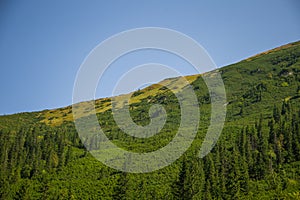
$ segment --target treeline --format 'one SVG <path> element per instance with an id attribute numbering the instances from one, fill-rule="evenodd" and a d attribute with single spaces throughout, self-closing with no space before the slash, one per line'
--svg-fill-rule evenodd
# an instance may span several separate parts
<path id="1" fill-rule="evenodd" d="M 197 157 L 198 151 L 193 148 L 183 155 L 177 163 L 180 170 L 172 168 L 175 175 L 173 179 L 169 184 L 169 191 L 162 195 L 159 194 L 160 191 L 155 192 L 151 191 L 151 185 L 139 180 L 136 175 L 125 173 L 121 173 L 116 182 L 113 193 L 113 199 L 162 199 L 183 199 L 256 199 L 260 198 L 271 199 L 298 199 L 300 196 L 300 132 L 299 128 L 300 122 L 300 111 L 297 106 L 293 106 L 288 102 L 284 102 L 279 106 L 274 106 L 273 112 L 272 116 L 260 116 L 254 125 L 248 125 L 243 127 L 238 133 L 230 132 L 230 129 L 225 129 L 221 138 L 212 151 L 212 152 L 202 159 Z M 150 177 L 155 177 L 155 173 L 151 173 Z"/>
<path id="2" fill-rule="evenodd" d="M 94 190 L 100 188 L 108 195 L 104 198 L 113 199 L 239 199 L 254 199 L 258 198 L 281 199 L 295 199 L 299 197 L 300 183 L 300 111 L 294 104 L 293 106 L 288 102 L 284 102 L 279 106 L 274 106 L 272 116 L 261 116 L 254 125 L 248 125 L 235 132 L 236 127 L 224 129 L 222 136 L 212 151 L 204 159 L 197 158 L 199 147 L 192 148 L 177 161 L 165 170 L 139 175 L 118 172 L 105 167 L 99 168 L 94 181 L 87 186 L 95 189 L 83 195 L 81 189 L 68 187 L 66 196 L 60 199 L 72 197 L 95 195 Z M 85 155 L 84 147 L 77 135 L 74 125 L 70 123 L 57 128 L 52 128 L 42 124 L 37 124 L 33 127 L 24 128 L 17 131 L 0 131 L 0 199 L 34 199 L 28 189 L 29 185 L 32 191 L 38 194 L 38 198 L 52 199 L 47 192 L 50 188 L 49 182 L 56 176 L 56 180 L 61 178 L 66 179 L 60 172 L 64 170 L 70 173 L 76 173 L 68 170 L 70 161 L 74 170 L 80 168 L 78 162 L 81 157 L 73 152 L 79 148 L 83 159 L 93 159 Z M 165 173 L 168 179 L 163 186 L 158 188 L 157 184 L 162 184 L 161 173 Z M 85 166 L 97 171 L 90 163 Z M 82 184 L 89 180 L 82 179 Z"/>
<path id="3" fill-rule="evenodd" d="M 225 132 L 210 154 L 202 159 L 197 158 L 197 151 L 188 151 L 180 160 L 180 169 L 177 173 L 177 178 L 169 185 L 171 193 L 165 193 L 165 199 L 255 199 L 259 198 L 274 199 L 296 199 L 300 197 L 299 188 L 300 190 L 300 132 L 299 128 L 300 122 L 300 110 L 296 111 L 296 107 L 292 108 L 289 102 L 283 102 L 281 107 L 274 106 L 272 117 L 264 119 L 262 115 L 253 126 L 244 126 L 236 135 L 235 133 Z M 147 192 L 147 186 L 143 186 L 144 190 L 138 190 L 140 186 L 134 184 L 135 177 L 125 173 L 122 173 L 115 187 L 113 199 L 134 199 L 138 198 L 147 199 L 157 199 L 157 195 Z M 299 163 L 294 167 L 290 166 L 295 163 Z"/>
<path id="4" fill-rule="evenodd" d="M 0 170 L 0 199 L 9 199 L 20 191 L 12 191 L 11 185 L 15 185 L 22 180 L 30 180 L 38 179 L 50 173 L 60 170 L 62 167 L 67 165 L 70 160 L 72 160 L 72 151 L 73 147 L 77 147 L 84 148 L 80 141 L 73 126 L 65 126 L 62 128 L 54 128 L 41 124 L 37 124 L 34 126 L 24 127 L 17 131 L 0 131 L 0 163 L 1 161 Z"/>
<path id="5" fill-rule="evenodd" d="M 234 137 L 228 137 L 219 141 L 211 153 L 202 160 L 193 158 L 188 159 L 184 158 L 182 162 L 181 170 L 173 187 L 174 199 L 225 199 L 254 198 L 256 191 L 259 187 L 258 183 L 262 183 L 261 188 L 266 190 L 265 197 L 272 198 L 286 198 L 290 199 L 299 198 L 299 190 L 300 174 L 299 163 L 296 169 L 289 171 L 286 170 L 290 164 L 300 160 L 300 110 L 296 111 L 289 103 L 283 102 L 281 109 L 274 105 L 273 116 L 269 119 L 264 120 L 262 115 L 254 126 L 246 126 Z M 288 189 L 295 192 L 284 193 L 284 191 Z"/>

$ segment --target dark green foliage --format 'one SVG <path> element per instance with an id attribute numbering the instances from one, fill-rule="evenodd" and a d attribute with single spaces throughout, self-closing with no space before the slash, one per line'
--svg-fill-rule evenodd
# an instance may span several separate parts
<path id="1" fill-rule="evenodd" d="M 119 200 L 123 200 L 127 198 L 128 198 L 129 194 L 128 196 L 130 186 L 129 185 L 129 175 L 128 177 L 127 173 L 121 173 L 121 174 L 114 189 L 113 194 L 113 199 Z"/>

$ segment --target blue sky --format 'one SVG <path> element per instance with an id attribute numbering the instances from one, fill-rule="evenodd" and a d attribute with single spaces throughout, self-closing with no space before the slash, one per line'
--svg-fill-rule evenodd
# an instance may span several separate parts
<path id="1" fill-rule="evenodd" d="M 0 64 L 1 68 L 0 83 L 1 96 L 0 101 L 0 114 L 6 114 L 27 111 L 43 110 L 70 105 L 72 101 L 72 90 L 77 71 L 85 58 L 92 49 L 102 41 L 111 36 L 125 30 L 149 26 L 169 28 L 179 31 L 193 38 L 205 48 L 217 65 L 219 67 L 238 61 L 257 53 L 300 39 L 300 3 L 296 0 L 262 0 L 240 1 L 236 0 L 220 1 L 213 0 L 207 1 L 197 0 L 193 1 L 159 0 L 92 1 L 60 0 L 45 1 L 31 0 L 25 1 L 5 0 L 0 2 Z M 170 59 L 170 56 L 162 56 L 153 51 L 146 54 L 138 55 L 123 62 L 132 61 L 132 65 L 144 61 L 166 62 L 171 65 L 186 65 L 182 62 Z M 97 96 L 107 96 L 109 91 L 110 79 L 108 78 L 101 91 L 97 91 Z M 182 73 L 187 75 L 194 72 L 184 67 Z M 111 73 L 119 73 L 117 66 Z"/>

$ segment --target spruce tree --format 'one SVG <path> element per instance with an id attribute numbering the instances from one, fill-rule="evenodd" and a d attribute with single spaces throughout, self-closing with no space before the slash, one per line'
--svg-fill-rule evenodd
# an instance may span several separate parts
<path id="1" fill-rule="evenodd" d="M 120 175 L 114 188 L 113 195 L 113 199 L 120 200 L 128 199 L 127 198 L 127 194 L 129 178 L 128 174 L 126 172 L 122 172 Z"/>

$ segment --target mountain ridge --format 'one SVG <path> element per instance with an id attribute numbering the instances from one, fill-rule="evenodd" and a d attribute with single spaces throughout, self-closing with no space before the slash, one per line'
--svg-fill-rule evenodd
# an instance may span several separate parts
<path id="1" fill-rule="evenodd" d="M 162 81 L 156 84 L 151 85 L 139 91 L 144 94 L 142 95 L 138 95 L 132 98 L 131 99 L 131 103 L 136 103 L 150 95 L 153 95 L 153 93 L 159 93 L 159 89 L 162 87 L 161 85 L 165 84 L 172 88 L 173 87 L 179 87 L 177 86 L 172 86 L 172 80 L 176 79 L 176 77 L 172 77 L 174 78 L 169 78 Z M 258 58 L 265 55 L 275 53 L 281 50 L 287 49 L 292 47 L 296 47 L 300 45 L 300 41 L 296 41 L 296 42 L 289 43 L 261 53 L 255 55 L 241 61 L 237 63 L 215 69 L 216 70 L 221 72 L 228 67 L 232 65 L 237 65 L 242 62 L 248 62 Z M 100 113 L 105 111 L 109 109 L 110 104 L 108 103 L 109 101 L 112 97 L 109 97 L 105 98 L 100 98 L 95 100 L 96 109 L 96 113 Z M 201 74 L 196 74 L 194 75 L 184 76 L 190 84 L 194 82 L 195 80 L 201 76 Z M 54 117 L 54 116 L 50 113 L 58 109 L 54 109 L 46 112 L 44 122 L 49 124 L 49 118 Z M 66 112 L 62 113 L 62 117 L 66 118 L 66 120 L 72 120 L 72 117 L 69 115 L 68 117 L 64 116 Z M 99 104 L 102 102 L 106 102 L 101 108 L 97 108 L 97 104 Z M 71 106 L 66 106 L 68 107 L 65 107 L 67 113 L 70 114 L 70 112 Z M 124 94 L 125 96 L 134 94 L 137 91 L 134 91 L 128 94 Z M 60 124 L 62 122 L 54 122 L 54 124 L 56 123 Z M 58 110 L 62 109 L 63 108 L 59 108 Z M 212 73 L 210 72 L 205 72 L 208 73 Z"/>
<path id="2" fill-rule="evenodd" d="M 42 111 L 24 112 L 7 115 L 0 116 L 0 118 L 2 117 L 14 115 L 33 113 L 37 114 L 36 118 L 41 119 L 40 122 L 53 125 L 54 126 L 58 126 L 67 121 L 73 121 L 72 109 L 72 105 L 67 106 L 58 108 L 41 110 Z M 260 53 L 256 54 L 236 63 L 225 66 L 215 69 L 221 73 L 223 73 L 232 66 L 236 66 L 242 63 L 246 62 L 250 62 L 260 58 L 260 57 L 265 56 L 271 55 L 277 52 L 296 47 L 300 46 L 300 40 L 298 41 L 292 42 Z M 163 80 L 159 83 L 153 84 L 142 89 L 138 92 L 144 93 L 142 95 L 138 95 L 132 98 L 131 99 L 131 103 L 135 103 L 140 102 L 140 100 L 154 93 L 158 93 L 162 83 L 166 84 L 172 87 L 172 79 L 173 81 L 177 77 L 172 77 Z M 112 97 L 107 97 L 103 98 L 95 99 L 96 113 L 101 113 L 107 111 L 111 106 L 109 102 Z M 202 75 L 200 74 L 184 76 L 191 84 L 198 78 Z M 131 95 L 138 91 L 131 92 L 123 95 Z M 85 116 L 90 115 L 87 112 Z M 83 104 L 86 102 L 81 102 L 79 103 Z M 173 86 L 174 88 L 179 86 Z M 209 71 L 205 73 L 210 73 Z"/>

